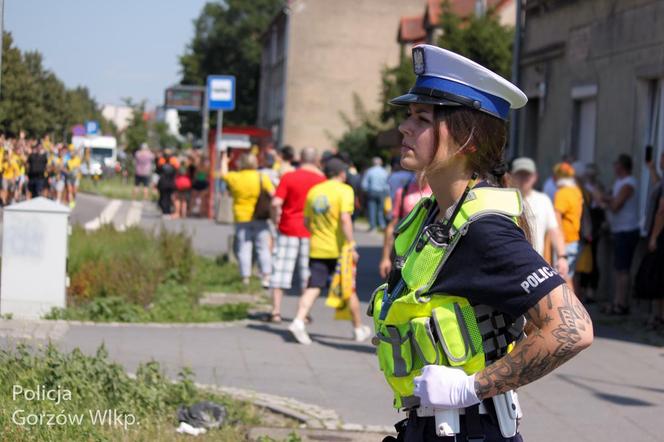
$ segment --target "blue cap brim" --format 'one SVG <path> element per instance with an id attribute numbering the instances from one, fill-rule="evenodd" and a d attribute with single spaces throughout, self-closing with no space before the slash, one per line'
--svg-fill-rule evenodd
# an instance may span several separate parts
<path id="1" fill-rule="evenodd" d="M 509 102 L 502 98 L 474 88 L 470 86 L 446 79 L 432 76 L 418 76 L 415 85 L 405 95 L 392 99 L 389 103 L 405 105 L 413 103 L 447 106 L 463 106 L 486 113 L 504 120 L 508 118 L 510 107 Z"/>
<path id="2" fill-rule="evenodd" d="M 410 104 L 422 104 L 444 106 L 461 106 L 461 104 L 459 103 L 441 98 L 425 95 L 416 94 L 412 93 L 408 93 L 397 97 L 390 100 L 389 103 L 393 105 L 402 106 L 406 106 Z"/>

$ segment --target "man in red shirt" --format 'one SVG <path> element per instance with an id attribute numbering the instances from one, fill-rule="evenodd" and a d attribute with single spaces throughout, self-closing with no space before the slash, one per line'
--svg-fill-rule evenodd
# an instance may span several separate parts
<path id="1" fill-rule="evenodd" d="M 294 270 L 297 262 L 300 278 L 300 285 L 302 289 L 306 288 L 309 276 L 309 242 L 310 234 L 304 224 L 304 208 L 308 191 L 315 185 L 327 180 L 317 166 L 317 151 L 312 148 L 305 148 L 301 154 L 301 166 L 296 170 L 283 175 L 272 200 L 273 218 L 275 223 L 278 227 L 278 234 L 273 256 L 273 267 L 269 285 L 272 293 L 273 303 L 271 322 L 281 322 L 280 310 L 283 290 L 291 288 Z"/>

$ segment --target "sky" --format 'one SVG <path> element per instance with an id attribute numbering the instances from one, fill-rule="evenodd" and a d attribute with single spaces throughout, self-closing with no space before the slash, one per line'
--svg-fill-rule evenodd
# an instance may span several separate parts
<path id="1" fill-rule="evenodd" d="M 122 104 L 122 97 L 131 97 L 135 102 L 146 99 L 150 108 L 163 103 L 164 89 L 180 80 L 179 57 L 194 34 L 193 20 L 198 16 L 207 0 L 4 0 L 4 28 L 13 35 L 15 46 L 22 50 L 37 50 L 43 55 L 45 67 L 53 72 L 69 87 L 86 86 L 99 104 Z"/>

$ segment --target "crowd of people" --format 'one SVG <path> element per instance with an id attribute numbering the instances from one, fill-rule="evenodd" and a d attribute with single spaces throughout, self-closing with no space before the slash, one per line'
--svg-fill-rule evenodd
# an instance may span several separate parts
<path id="1" fill-rule="evenodd" d="M 595 303 L 601 272 L 610 272 L 613 279 L 608 303 L 601 307 L 602 313 L 621 317 L 630 314 L 630 292 L 636 298 L 652 300 L 647 328 L 662 330 L 664 313 L 662 278 L 654 269 L 664 269 L 664 234 L 664 202 L 662 191 L 662 179 L 652 158 L 647 161 L 650 180 L 647 209 L 644 223 L 640 220 L 638 199 L 639 183 L 633 175 L 633 160 L 628 154 L 619 154 L 613 163 L 614 182 L 610 188 L 605 187 L 599 179 L 596 165 L 572 161 L 569 157 L 554 166 L 552 175 L 543 183 L 543 193 L 534 189 L 538 179 L 536 163 L 530 158 L 517 158 L 512 163 L 510 178 L 514 186 L 520 189 L 525 200 L 533 247 L 553 264 L 579 297 L 587 304 Z M 607 260 L 599 254 L 599 244 L 610 235 L 612 270 L 605 264 Z M 647 243 L 647 250 L 644 258 L 638 263 L 634 263 L 638 242 L 643 237 Z M 633 268 L 638 269 L 635 282 L 631 277 Z M 664 154 L 660 158 L 660 168 L 664 168 Z"/>
<path id="2" fill-rule="evenodd" d="M 189 216 L 202 216 L 204 203 L 209 185 L 209 162 L 199 151 L 193 150 L 178 154 L 169 148 L 154 153 L 145 142 L 140 147 L 134 154 L 134 186 L 131 198 L 136 198 L 138 194 L 142 192 L 142 199 L 147 200 L 152 192 L 158 193 L 158 205 L 165 218 L 185 218 Z"/>
<path id="3" fill-rule="evenodd" d="M 248 285 L 252 270 L 252 260 L 255 248 L 262 285 L 272 293 L 273 306 L 269 321 L 281 322 L 281 302 L 284 290 L 291 290 L 295 273 L 299 275 L 298 287 L 302 294 L 297 312 L 289 328 L 299 343 L 306 344 L 312 343 L 305 326 L 310 320 L 309 312 L 316 298 L 329 287 L 333 275 L 339 271 L 338 262 L 344 253 L 356 264 L 359 257 L 355 249 L 352 215 L 355 209 L 355 195 L 352 187 L 347 182 L 349 165 L 338 157 L 329 155 L 319 159 L 316 149 L 304 148 L 297 162 L 291 148 L 286 148 L 276 154 L 269 152 L 263 155 L 263 164 L 259 165 L 259 158 L 252 152 L 242 153 L 237 162 L 238 170 L 230 171 L 227 151 L 221 154 L 220 175 L 232 197 L 235 229 L 235 251 L 244 283 Z M 369 327 L 362 324 L 358 297 L 353 289 L 349 299 L 349 307 L 355 341 L 365 341 L 371 334 Z"/>
<path id="4" fill-rule="evenodd" d="M 290 330 L 298 341 L 305 344 L 311 342 L 306 330 L 310 309 L 315 299 L 327 289 L 340 261 L 344 245 L 351 245 L 354 257 L 353 222 L 364 209 L 370 231 L 380 230 L 385 238 L 378 271 L 383 279 L 390 273 L 394 229 L 421 198 L 431 195 L 431 190 L 423 178 L 401 168 L 397 157 L 387 169 L 380 158 L 373 158 L 369 167 L 360 174 L 346 154 L 325 152 L 319 159 L 314 148 L 303 149 L 298 162 L 290 146 L 284 150 L 260 157 L 251 152 L 244 153 L 238 158 L 236 171 L 230 171 L 228 154 L 222 153 L 220 176 L 232 197 L 235 228 L 235 248 L 244 282 L 248 284 L 252 269 L 252 258 L 256 257 L 263 287 L 270 290 L 274 304 L 269 320 L 280 323 L 283 292 L 292 288 L 294 274 L 299 274 L 298 288 L 303 294 Z M 653 162 L 648 164 L 652 182 L 646 222 L 642 230 L 638 209 L 638 183 L 632 172 L 632 158 L 622 153 L 614 163 L 615 182 L 608 190 L 599 180 L 597 166 L 565 158 L 553 168 L 550 176 L 542 183 L 542 191 L 535 190 L 540 179 L 535 161 L 529 158 L 518 158 L 512 161 L 507 176 L 512 186 L 520 189 L 525 202 L 524 209 L 530 229 L 529 238 L 535 250 L 544 257 L 574 289 L 582 301 L 588 304 L 595 303 L 601 272 L 610 272 L 614 280 L 608 302 L 601 310 L 608 315 L 628 315 L 630 311 L 630 293 L 634 282 L 630 276 L 638 241 L 645 233 L 648 244 L 649 266 L 664 266 L 662 181 Z M 648 327 L 662 329 L 664 313 L 664 303 L 658 290 L 645 293 L 636 290 L 635 296 L 654 300 Z M 355 336 L 358 340 L 367 339 L 359 315 L 355 296 L 351 308 Z M 610 234 L 613 269 L 607 268 L 603 257 L 599 256 L 599 243 Z"/>
<path id="5" fill-rule="evenodd" d="M 47 136 L 40 139 L 28 138 L 22 130 L 17 138 L 10 137 L 0 134 L 0 175 L 2 182 L 0 193 L 0 202 L 3 206 L 41 196 L 46 197 L 71 207 L 75 206 L 76 196 L 81 177 L 82 153 L 71 144 L 55 143 Z"/>

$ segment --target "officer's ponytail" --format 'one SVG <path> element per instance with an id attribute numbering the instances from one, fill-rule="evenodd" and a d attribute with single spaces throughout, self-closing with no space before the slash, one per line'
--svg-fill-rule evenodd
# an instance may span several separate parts
<path id="1" fill-rule="evenodd" d="M 474 147 L 465 151 L 470 172 L 477 172 L 481 178 L 500 187 L 508 187 L 506 176 L 508 168 L 504 157 L 507 138 L 507 126 L 504 121 L 483 112 L 464 107 L 446 107 L 435 106 L 435 119 L 434 142 L 437 147 L 439 143 L 439 125 L 444 122 L 450 136 L 458 146 L 468 145 Z M 519 220 L 519 225 L 530 242 L 530 229 L 524 213 Z"/>

